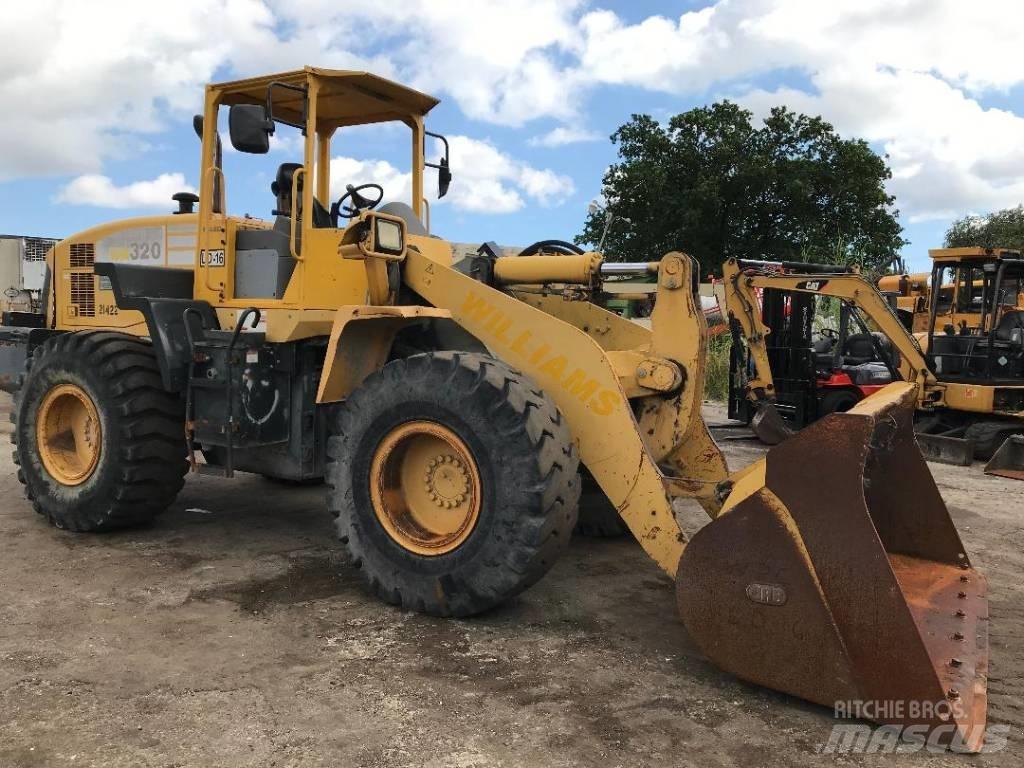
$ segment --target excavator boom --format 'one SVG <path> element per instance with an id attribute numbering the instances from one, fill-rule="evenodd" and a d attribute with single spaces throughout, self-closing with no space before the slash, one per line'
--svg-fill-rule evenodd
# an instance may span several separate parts
<path id="1" fill-rule="evenodd" d="M 762 319 L 759 293 L 766 290 L 836 298 L 868 320 L 891 346 L 892 355 L 876 349 L 879 357 L 886 359 L 894 378 L 912 384 L 916 391 L 916 409 L 926 414 L 956 413 L 963 416 L 960 421 L 981 421 L 999 408 L 998 401 L 1012 403 L 1024 397 L 1024 381 L 1016 380 L 989 381 L 979 374 L 942 375 L 939 364 L 931 362 L 915 336 L 908 331 L 886 298 L 855 269 L 840 266 L 765 262 L 730 259 L 724 266 L 719 295 L 736 337 L 742 337 L 749 354 L 752 371 L 744 377 L 744 395 L 754 408 L 751 427 L 761 441 L 773 446 L 792 436 L 794 429 L 778 414 L 776 389 L 769 358 L 767 340 L 772 331 Z M 975 445 L 953 430 L 948 433 L 917 432 L 918 444 L 928 460 L 957 465 L 969 465 L 975 457 Z M 998 415 L 1004 433 L 1013 432 L 1015 419 L 1024 434 L 1024 413 L 1009 407 Z M 1010 477 L 1024 477 L 1024 462 L 1004 467 Z M 1019 454 L 1010 446 L 1000 455 L 1002 464 L 1014 460 Z M 967 368 L 961 359 L 952 355 L 957 368 Z"/>

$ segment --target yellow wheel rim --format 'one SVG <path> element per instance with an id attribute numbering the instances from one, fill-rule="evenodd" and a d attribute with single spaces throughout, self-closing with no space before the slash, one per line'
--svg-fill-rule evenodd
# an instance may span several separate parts
<path id="1" fill-rule="evenodd" d="M 370 473 L 372 506 L 377 519 L 391 538 L 406 550 L 422 555 L 437 556 L 453 551 L 467 540 L 479 519 L 481 500 L 481 483 L 477 465 L 466 445 L 453 431 L 435 422 L 415 421 L 398 426 L 386 435 L 374 453 Z"/>
<path id="2" fill-rule="evenodd" d="M 100 458 L 102 437 L 100 420 L 95 404 L 83 389 L 73 384 L 62 384 L 48 391 L 37 411 L 36 436 L 41 460 L 48 473 L 61 484 L 73 486 L 83 483 L 93 474 Z"/>

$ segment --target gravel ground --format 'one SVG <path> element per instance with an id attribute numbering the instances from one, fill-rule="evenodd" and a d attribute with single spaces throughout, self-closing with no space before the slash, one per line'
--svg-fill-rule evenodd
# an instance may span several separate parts
<path id="1" fill-rule="evenodd" d="M 72 535 L 47 527 L 23 499 L 10 459 L 4 456 L 0 469 L 0 766 L 598 766 L 810 766 L 827 760 L 856 765 L 1019 766 L 1024 762 L 1024 529 L 1024 484 L 983 476 L 980 468 L 932 467 L 975 564 L 987 574 L 991 589 L 990 723 L 1010 725 L 1009 745 L 1000 753 L 971 757 L 948 754 L 825 756 L 817 754 L 835 721 L 828 710 L 739 682 L 709 664 L 693 646 L 677 617 L 672 586 L 632 540 L 574 540 L 569 552 L 543 581 L 514 601 L 483 617 L 465 621 L 431 619 L 384 606 L 364 592 L 335 543 L 319 487 L 291 487 L 244 475 L 232 481 L 191 477 L 175 505 L 151 527 L 112 535 Z M 763 450 L 749 441 L 722 441 L 734 468 L 750 462 Z"/>

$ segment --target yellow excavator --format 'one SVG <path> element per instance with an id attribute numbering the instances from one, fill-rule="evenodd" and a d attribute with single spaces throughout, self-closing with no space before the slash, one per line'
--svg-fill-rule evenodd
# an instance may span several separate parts
<path id="1" fill-rule="evenodd" d="M 546 573 L 566 546 L 576 520 L 582 465 L 656 565 L 675 580 L 682 622 L 708 658 L 740 678 L 832 707 L 839 702 L 888 702 L 875 716 L 963 750 L 980 749 L 986 720 L 987 614 L 986 580 L 974 568 L 912 436 L 915 384 L 896 382 L 846 413 L 827 417 L 739 472 L 731 472 L 701 417 L 706 325 L 696 297 L 693 259 L 673 251 L 654 264 L 607 264 L 597 252 L 507 257 L 487 252 L 454 265 L 451 243 L 430 232 L 424 169 L 437 170 L 439 198 L 452 180 L 446 141 L 423 126 L 436 99 L 369 73 L 308 68 L 206 87 L 197 195 L 177 194 L 178 212 L 104 224 L 66 238 L 50 251 L 48 301 L 40 317 L 0 328 L 0 369 L 16 392 L 13 433 L 19 477 L 36 512 L 69 531 L 103 531 L 146 521 L 172 504 L 188 470 L 231 477 L 238 470 L 299 481 L 324 476 L 340 540 L 371 590 L 389 603 L 434 615 L 470 617 L 526 589 Z M 330 178 L 332 143 L 354 126 L 404 126 L 411 151 L 411 200 L 383 204 L 384 190 L 371 179 L 341 187 Z M 269 197 L 270 220 L 229 214 L 217 121 L 226 110 L 230 142 L 239 153 L 267 154 L 274 133 L 292 127 L 302 136 L 303 162 L 279 165 Z M 647 329 L 590 301 L 608 275 L 654 274 L 657 300 Z M 674 511 L 691 499 L 701 504 L 711 521 L 691 537 L 680 528 Z M 434 137 L 440 159 L 427 161 L 427 137 Z"/>
<path id="2" fill-rule="evenodd" d="M 1017 280 L 1024 278 L 1024 260 L 1003 256 L 993 272 L 988 293 L 999 296 L 1009 284 L 1013 299 L 985 321 L 985 301 L 977 304 L 984 332 L 935 332 L 935 306 L 926 334 L 912 335 L 890 301 L 853 267 L 729 259 L 725 264 L 719 292 L 735 338 L 730 399 L 733 415 L 749 416 L 752 428 L 763 441 L 774 445 L 788 437 L 796 427 L 827 414 L 848 409 L 899 379 L 915 386 L 918 414 L 917 440 L 928 459 L 966 465 L 975 458 L 994 459 L 987 472 L 1024 480 L 1024 467 L 1013 435 L 1024 434 L 1024 311 L 1015 309 Z M 815 299 L 826 296 L 839 303 L 837 329 L 820 324 Z"/>

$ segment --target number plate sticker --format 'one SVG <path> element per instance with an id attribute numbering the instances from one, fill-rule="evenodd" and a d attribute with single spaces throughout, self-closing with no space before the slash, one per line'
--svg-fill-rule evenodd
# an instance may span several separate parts
<path id="1" fill-rule="evenodd" d="M 200 267 L 223 267 L 225 264 L 225 253 L 223 249 L 215 249 L 207 250 L 203 249 L 200 254 Z"/>

